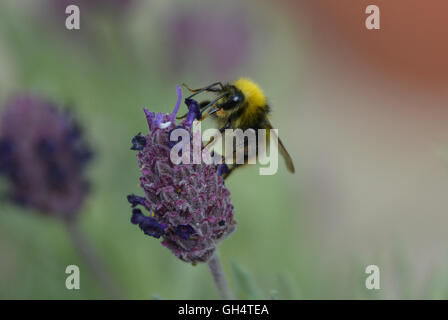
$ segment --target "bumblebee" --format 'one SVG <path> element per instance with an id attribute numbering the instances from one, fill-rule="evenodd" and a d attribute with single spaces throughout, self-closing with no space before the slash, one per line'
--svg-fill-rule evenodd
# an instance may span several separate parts
<path id="1" fill-rule="evenodd" d="M 217 82 L 199 89 L 190 89 L 187 85 L 183 85 L 193 94 L 185 99 L 190 99 L 203 92 L 210 92 L 216 95 L 213 100 L 206 100 L 199 103 L 199 107 L 202 113 L 208 109 L 207 113 L 202 116 L 201 121 L 210 116 L 212 116 L 219 124 L 221 134 L 227 129 L 241 129 L 244 131 L 248 129 L 254 129 L 256 133 L 261 129 L 266 129 L 268 134 L 273 131 L 267 129 L 274 129 L 269 120 L 270 107 L 267 103 L 266 98 L 262 90 L 254 82 L 247 78 L 241 78 L 232 83 L 224 84 Z M 285 161 L 287 168 L 291 173 L 295 172 L 294 164 L 282 141 L 278 137 L 278 144 L 279 150 Z M 227 178 L 229 174 L 242 164 L 234 164 L 223 177 Z M 247 157 L 245 157 L 245 165 L 247 162 Z M 213 141 L 213 137 L 207 145 Z"/>

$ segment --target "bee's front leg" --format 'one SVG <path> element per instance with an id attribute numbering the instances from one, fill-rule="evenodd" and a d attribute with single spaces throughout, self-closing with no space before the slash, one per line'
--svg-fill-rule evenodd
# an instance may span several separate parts
<path id="1" fill-rule="evenodd" d="M 232 124 L 231 120 L 229 119 L 223 127 L 219 129 L 220 133 L 222 134 L 225 130 L 231 128 Z"/>
<path id="2" fill-rule="evenodd" d="M 222 134 L 225 130 L 231 128 L 231 120 L 228 120 L 226 124 L 221 128 L 219 130 L 221 136 Z M 211 143 L 219 138 L 220 136 L 214 136 L 210 138 L 208 142 L 204 145 L 203 149 L 205 148 Z"/>
<path id="3" fill-rule="evenodd" d="M 194 89 L 189 88 L 185 83 L 183 85 L 187 90 L 193 93 L 185 99 L 189 99 L 192 98 L 195 96 L 205 91 L 212 92 L 218 92 L 223 90 L 224 88 L 223 84 L 220 82 L 216 82 L 212 84 L 202 88 Z M 221 89 L 213 88 L 216 86 L 220 86 Z"/>
<path id="4" fill-rule="evenodd" d="M 199 108 L 201 111 L 206 107 L 208 106 L 210 102 L 209 100 L 206 100 L 199 103 Z"/>

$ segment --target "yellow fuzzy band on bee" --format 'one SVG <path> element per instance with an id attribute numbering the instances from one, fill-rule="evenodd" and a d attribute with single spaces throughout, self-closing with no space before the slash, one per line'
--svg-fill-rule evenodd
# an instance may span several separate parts
<path id="1" fill-rule="evenodd" d="M 265 95 L 259 86 L 251 80 L 247 78 L 240 78 L 232 84 L 243 93 L 249 109 L 255 109 L 259 107 L 263 107 L 267 104 Z"/>

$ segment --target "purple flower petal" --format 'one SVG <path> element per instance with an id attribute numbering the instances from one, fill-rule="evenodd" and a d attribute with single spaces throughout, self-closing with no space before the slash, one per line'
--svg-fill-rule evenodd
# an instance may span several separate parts
<path id="1" fill-rule="evenodd" d="M 182 99 L 182 92 L 180 87 L 176 85 L 176 89 L 178 98 L 177 102 L 173 111 L 170 118 L 171 123 L 175 123 L 177 113 L 180 107 L 180 106 Z"/>
<path id="2" fill-rule="evenodd" d="M 132 195 L 128 195 L 127 198 L 128 202 L 132 205 L 132 208 L 136 207 L 137 205 L 141 205 L 145 207 L 147 207 L 146 200 L 144 197 L 136 196 L 138 195 L 130 194 Z"/>
<path id="3" fill-rule="evenodd" d="M 227 164 L 223 163 L 220 165 L 219 166 L 217 170 L 217 175 L 220 176 L 229 172 L 229 168 L 228 168 Z"/>
<path id="4" fill-rule="evenodd" d="M 155 117 L 155 116 L 154 112 L 150 112 L 147 108 L 143 108 L 144 112 L 146 116 L 147 122 L 150 130 L 152 131 L 153 129 L 153 124 Z"/>
<path id="5" fill-rule="evenodd" d="M 156 219 L 149 217 L 144 216 L 140 209 L 133 209 L 131 220 L 131 223 L 136 224 L 138 224 L 140 228 L 146 235 L 151 236 L 156 238 L 160 238 L 165 232 L 166 225 L 158 223 Z"/>
<path id="6" fill-rule="evenodd" d="M 139 151 L 143 150 L 146 145 L 146 138 L 139 133 L 139 134 L 135 136 L 132 140 L 132 145 L 131 150 Z"/>
<path id="7" fill-rule="evenodd" d="M 194 120 L 200 120 L 202 116 L 202 114 L 200 110 L 199 103 L 193 99 L 187 99 L 186 98 L 185 103 L 187 106 L 189 111 L 185 120 L 184 121 L 185 126 L 191 127 L 192 123 L 193 125 Z"/>
<path id="8" fill-rule="evenodd" d="M 187 224 L 188 225 L 178 225 L 176 228 L 175 233 L 180 237 L 185 240 L 188 240 L 192 234 L 193 235 L 195 232 L 195 231 L 191 225 Z"/>

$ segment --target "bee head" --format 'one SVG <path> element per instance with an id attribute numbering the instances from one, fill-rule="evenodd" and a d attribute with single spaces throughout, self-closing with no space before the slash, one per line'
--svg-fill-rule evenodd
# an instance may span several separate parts
<path id="1" fill-rule="evenodd" d="M 227 91 L 227 96 L 223 98 L 223 102 L 219 103 L 218 106 L 220 109 L 229 110 L 235 109 L 237 108 L 244 102 L 245 98 L 243 92 L 234 86 L 233 85 L 229 85 Z"/>
<path id="2" fill-rule="evenodd" d="M 233 83 L 232 86 L 235 87 L 236 91 L 239 91 L 242 97 L 244 98 L 240 101 L 244 101 L 248 105 L 249 109 L 267 105 L 266 104 L 266 98 L 263 92 L 259 86 L 251 80 L 247 78 L 240 78 Z"/>

